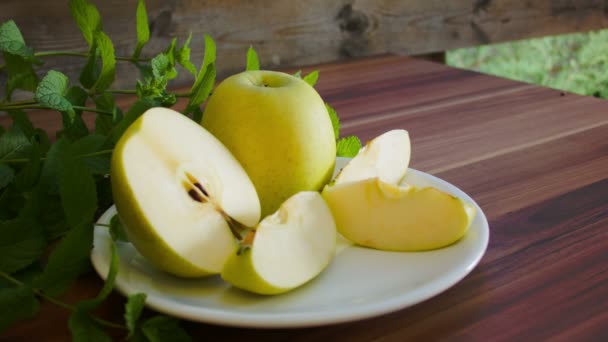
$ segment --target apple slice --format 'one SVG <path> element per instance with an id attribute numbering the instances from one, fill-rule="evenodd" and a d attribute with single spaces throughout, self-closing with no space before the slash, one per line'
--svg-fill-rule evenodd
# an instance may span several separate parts
<path id="1" fill-rule="evenodd" d="M 323 269 L 327 267 L 333 257 L 336 243 L 336 229 L 332 215 L 319 193 L 315 192 L 298 192 L 281 205 L 278 211 L 262 220 L 244 243 L 247 244 L 229 258 L 221 274 L 222 278 L 236 287 L 259 294 L 279 294 L 290 290 L 302 285 L 317 276 Z"/>
<path id="2" fill-rule="evenodd" d="M 341 171 L 330 185 L 325 187 L 322 194 L 333 214 L 339 233 L 356 244 L 377 249 L 401 251 L 414 251 L 434 249 L 446 246 L 460 239 L 466 232 L 475 214 L 474 207 L 453 196 L 430 187 L 419 188 L 404 182 L 410 158 L 410 143 L 408 133 L 403 130 L 394 130 L 385 133 L 369 142 Z"/>
<path id="3" fill-rule="evenodd" d="M 358 245 L 384 250 L 405 251 L 417 251 L 434 249 L 450 245 L 464 236 L 475 214 L 474 207 L 456 197 L 431 187 L 419 188 L 412 186 L 405 187 L 389 184 L 376 178 L 372 178 L 353 183 L 344 183 L 325 188 L 323 195 L 334 216 L 339 232 Z"/>
<path id="4" fill-rule="evenodd" d="M 357 181 L 376 177 L 387 183 L 396 184 L 404 177 L 407 171 L 410 159 L 411 151 L 409 135 L 406 130 L 398 129 L 386 132 L 370 141 L 359 152 L 339 173 L 335 179 L 334 184 Z"/>
<path id="5" fill-rule="evenodd" d="M 125 226 L 129 239 L 140 253 L 153 264 L 165 271 L 182 277 L 196 277 L 219 273 L 228 257 L 237 249 L 237 236 L 244 226 L 254 226 L 260 219 L 260 204 L 255 188 L 240 164 L 220 142 L 203 128 L 178 112 L 163 108 L 152 108 L 145 113 L 129 127 L 117 144 L 112 157 L 111 175 L 113 195 L 118 213 Z"/>

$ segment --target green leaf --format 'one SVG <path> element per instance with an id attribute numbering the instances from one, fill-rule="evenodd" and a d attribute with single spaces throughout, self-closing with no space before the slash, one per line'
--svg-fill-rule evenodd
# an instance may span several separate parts
<path id="1" fill-rule="evenodd" d="M 34 283 L 35 286 L 42 289 L 51 296 L 56 296 L 61 294 L 67 290 L 74 280 L 90 268 L 89 259 L 90 251 L 92 247 L 93 233 L 92 225 L 88 224 L 83 224 L 77 227 L 73 227 L 57 246 L 51 255 L 43 273 Z"/>
<path id="2" fill-rule="evenodd" d="M 247 55 L 246 70 L 260 70 L 260 66 L 258 56 L 256 52 L 253 48 L 254 47 L 250 46 L 247 52 Z"/>
<path id="3" fill-rule="evenodd" d="M 191 50 L 189 47 L 192 37 L 192 33 L 190 33 L 186 41 L 182 47 L 176 51 L 175 56 L 177 62 L 181 65 L 194 76 L 196 77 L 197 73 L 196 67 L 195 67 L 190 58 Z"/>
<path id="4" fill-rule="evenodd" d="M 30 265 L 40 258 L 46 247 L 46 239 L 41 229 L 31 218 L 25 219 L 19 218 L 7 221 L 0 221 L 0 270 L 9 274 L 20 270 Z"/>
<path id="5" fill-rule="evenodd" d="M 66 158 L 62 173 L 60 176 L 60 185 L 59 189 L 62 203 L 68 224 L 73 228 L 92 223 L 97 206 L 97 198 L 95 182 L 90 172 L 81 159 L 72 158 Z"/>
<path id="6" fill-rule="evenodd" d="M 75 21 L 82 33 L 89 46 L 92 46 L 95 38 L 95 33 L 102 31 L 102 26 L 101 17 L 96 7 L 92 4 L 85 0 L 70 0 L 69 3 L 70 10 Z"/>
<path id="7" fill-rule="evenodd" d="M 77 342 L 111 342 L 112 340 L 104 331 L 100 325 L 95 321 L 87 311 L 76 309 L 71 315 L 68 324 L 72 337 L 72 341 Z"/>
<path id="8" fill-rule="evenodd" d="M 197 78 L 196 77 L 197 81 L 202 78 L 207 71 L 208 66 L 211 64 L 215 64 L 217 56 L 216 55 L 216 45 L 213 39 L 207 34 L 204 34 L 204 53 L 203 62 L 199 71 L 199 74 Z"/>
<path id="9" fill-rule="evenodd" d="M 11 129 L 0 137 L 0 161 L 14 159 L 22 158 L 27 156 L 31 147 L 30 141 L 20 129 L 13 127 Z"/>
<path id="10" fill-rule="evenodd" d="M 87 58 L 87 62 L 81 71 L 79 78 L 81 85 L 87 89 L 91 89 L 95 84 L 99 78 L 100 74 L 100 67 L 98 61 L 100 57 L 100 52 L 95 41 L 89 50 L 89 57 Z"/>
<path id="11" fill-rule="evenodd" d="M 102 63 L 102 65 L 99 76 L 94 86 L 97 93 L 102 93 L 114 82 L 116 61 L 115 52 L 113 44 L 109 37 L 103 32 L 100 31 L 95 34 L 95 42 L 99 51 Z"/>
<path id="12" fill-rule="evenodd" d="M 319 72 L 320 71 L 316 70 L 312 72 L 303 77 L 303 80 L 309 84 L 310 86 L 314 87 L 319 77 Z"/>
<path id="13" fill-rule="evenodd" d="M 200 112 L 200 105 L 208 98 L 212 91 L 215 84 L 216 74 L 215 64 L 213 63 L 208 65 L 204 75 L 202 79 L 198 83 L 197 87 L 192 89 L 189 102 L 186 109 L 186 113 L 195 113 Z M 200 122 L 200 118 L 196 121 L 197 117 L 195 119 L 196 122 Z M 201 116 L 202 118 L 202 111 Z"/>
<path id="14" fill-rule="evenodd" d="M 301 79 L 302 77 L 302 72 L 303 71 L 299 70 L 297 72 L 292 75 L 294 76 Z"/>
<path id="15" fill-rule="evenodd" d="M 0 25 L 0 51 L 25 58 L 33 58 L 34 54 L 32 49 L 26 46 L 25 42 L 21 33 L 15 22 L 12 20 L 10 20 Z"/>
<path id="16" fill-rule="evenodd" d="M 41 178 L 40 180 L 41 184 L 44 188 L 44 192 L 48 194 L 59 194 L 59 178 L 63 171 L 65 163 L 64 161 L 70 153 L 70 141 L 64 137 L 59 139 L 52 145 L 47 154 L 42 169 Z"/>
<path id="17" fill-rule="evenodd" d="M 39 303 L 31 287 L 23 286 L 17 287 L 1 288 L 0 291 L 0 332 L 5 330 L 14 323 L 22 319 L 33 317 L 39 310 Z"/>
<path id="18" fill-rule="evenodd" d="M 337 113 L 334 108 L 329 105 L 328 103 L 325 103 L 326 108 L 331 121 L 334 132 L 335 139 L 337 140 L 339 139 L 340 125 L 339 117 L 338 117 Z"/>
<path id="19" fill-rule="evenodd" d="M 82 118 L 82 110 L 74 110 L 74 116 L 67 112 L 62 112 L 63 129 L 60 134 L 65 135 L 72 140 L 76 140 L 89 134 L 88 128 Z M 87 92 L 79 86 L 73 86 L 66 92 L 65 98 L 74 106 L 84 106 L 88 98 Z"/>
<path id="20" fill-rule="evenodd" d="M 112 218 L 110 222 L 110 233 L 113 240 L 113 241 L 117 241 L 128 242 L 128 237 L 120 219 L 118 215 L 117 214 L 112 217 Z"/>
<path id="21" fill-rule="evenodd" d="M 133 57 L 137 59 L 140 55 L 141 51 L 150 39 L 150 35 L 148 19 L 145 3 L 143 0 L 138 0 L 138 3 L 136 13 L 136 21 L 137 41 L 137 45 Z"/>
<path id="22" fill-rule="evenodd" d="M 107 141 L 107 137 L 99 134 L 91 134 L 75 142 L 72 146 L 72 152 L 74 156 L 81 159 L 93 175 L 105 175 L 110 173 L 110 167 L 111 153 L 84 157 L 84 156 L 98 152 L 104 148 Z"/>
<path id="23" fill-rule="evenodd" d="M 42 165 L 42 152 L 40 147 L 38 143 L 34 142 L 30 151 L 28 161 L 23 168 L 19 171 L 17 175 L 15 184 L 17 188 L 21 191 L 27 191 L 33 188 L 37 184 L 40 177 Z"/>
<path id="24" fill-rule="evenodd" d="M 336 149 L 337 151 L 337 156 L 342 157 L 355 157 L 359 151 L 361 149 L 362 145 L 358 137 L 354 136 L 348 136 L 337 141 Z"/>
<path id="25" fill-rule="evenodd" d="M 15 177 L 15 174 L 13 169 L 7 165 L 5 164 L 0 164 L 0 190 L 2 189 L 12 182 Z"/>
<path id="26" fill-rule="evenodd" d="M 24 133 L 27 138 L 31 138 L 35 133 L 35 129 L 27 114 L 21 110 L 12 110 L 7 112 L 11 117 L 13 121 L 13 126 L 15 126 Z"/>
<path id="27" fill-rule="evenodd" d="M 35 98 L 40 104 L 59 111 L 71 113 L 72 118 L 75 114 L 72 105 L 65 96 L 68 86 L 68 77 L 61 72 L 50 70 L 44 78 L 40 82 L 35 93 Z"/>
<path id="28" fill-rule="evenodd" d="M 138 293 L 129 295 L 127 302 L 125 305 L 125 311 L 124 318 L 126 323 L 129 330 L 129 336 L 133 336 L 136 332 L 138 321 L 144 308 L 145 302 L 147 297 L 145 293 Z"/>
<path id="29" fill-rule="evenodd" d="M 119 269 L 119 265 L 120 259 L 114 244 L 111 244 L 111 250 L 110 267 L 108 271 L 104 285 L 98 294 L 95 299 L 81 301 L 77 306 L 79 310 L 85 311 L 89 312 L 97 308 L 108 296 L 112 292 L 115 282 L 117 274 Z"/>
<path id="30" fill-rule="evenodd" d="M 161 342 L 165 341 L 180 342 L 192 341 L 192 340 L 188 333 L 180 327 L 178 320 L 172 317 L 164 316 L 156 316 L 147 320 L 142 326 L 142 330 L 144 334 L 149 340 L 151 342 Z"/>
<path id="31" fill-rule="evenodd" d="M 102 114 L 97 114 L 95 122 L 95 132 L 99 134 L 107 135 L 111 130 L 114 126 L 115 122 L 117 122 L 120 114 L 120 110 L 116 106 L 114 96 L 110 93 L 103 93 L 95 98 L 95 104 L 98 109 L 114 113 L 112 117 Z"/>
<path id="32" fill-rule="evenodd" d="M 10 100 L 14 90 L 19 89 L 31 92 L 35 90 L 38 84 L 38 77 L 31 62 L 24 59 L 18 56 L 7 53 L 3 53 L 4 59 L 6 63 L 6 67 L 8 78 L 6 85 L 6 90 L 5 99 Z"/>

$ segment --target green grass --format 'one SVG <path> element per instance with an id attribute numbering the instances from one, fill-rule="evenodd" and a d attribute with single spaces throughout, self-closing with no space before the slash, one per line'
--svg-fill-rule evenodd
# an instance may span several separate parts
<path id="1" fill-rule="evenodd" d="M 584 95 L 589 95 L 608 98 L 608 30 L 600 30 L 595 32 L 581 33 L 542 38 L 462 49 L 450 51 L 446 54 L 447 64 L 456 67 L 474 70 L 503 77 L 550 87 Z"/>

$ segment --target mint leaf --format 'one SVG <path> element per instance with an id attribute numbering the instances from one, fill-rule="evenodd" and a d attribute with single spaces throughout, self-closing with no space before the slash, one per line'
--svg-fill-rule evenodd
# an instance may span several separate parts
<path id="1" fill-rule="evenodd" d="M 149 340 L 151 342 L 157 342 L 170 341 L 174 342 L 193 341 L 184 329 L 179 326 L 179 321 L 173 317 L 163 316 L 155 316 L 145 322 L 142 326 L 142 330 L 144 334 Z"/>
<path id="2" fill-rule="evenodd" d="M 75 114 L 72 105 L 65 96 L 68 85 L 68 77 L 61 72 L 50 70 L 44 78 L 40 82 L 35 93 L 35 98 L 40 104 L 55 110 L 69 113 L 72 118 Z"/>
<path id="3" fill-rule="evenodd" d="M 87 311 L 76 309 L 71 315 L 68 324 L 72 337 L 72 341 L 77 342 L 111 342 L 112 340 L 103 330 L 97 322 L 96 323 Z"/>
<path id="4" fill-rule="evenodd" d="M 89 224 L 93 221 L 94 215 L 97 208 L 97 198 L 95 182 L 90 172 L 81 159 L 72 158 L 66 158 L 62 173 L 60 176 L 60 182 L 59 187 L 62 205 L 68 224 L 73 228 Z"/>
<path id="5" fill-rule="evenodd" d="M 29 140 L 22 131 L 17 128 L 13 127 L 0 137 L 0 161 L 4 161 L 14 159 L 26 157 L 31 147 L 31 144 Z"/>
<path id="6" fill-rule="evenodd" d="M 320 71 L 316 70 L 312 72 L 303 77 L 303 80 L 309 84 L 310 86 L 314 87 L 319 77 L 319 72 Z"/>
<path id="7" fill-rule="evenodd" d="M 95 122 L 95 132 L 99 134 L 107 135 L 118 121 L 122 118 L 122 113 L 119 108 L 116 107 L 115 98 L 111 93 L 104 93 L 94 98 L 96 106 L 99 109 L 114 113 L 112 117 L 102 114 L 97 114 Z"/>
<path id="8" fill-rule="evenodd" d="M 192 33 L 190 33 L 186 41 L 180 49 L 175 52 L 175 57 L 180 65 L 194 76 L 196 77 L 197 73 L 196 68 L 190 59 L 191 50 L 189 47 L 192 37 Z"/>
<path id="9" fill-rule="evenodd" d="M 112 218 L 110 222 L 110 233 L 113 240 L 114 241 L 119 241 L 128 242 L 129 240 L 121 221 L 118 215 L 117 214 L 112 217 Z"/>
<path id="10" fill-rule="evenodd" d="M 38 143 L 33 140 L 32 146 L 29 153 L 28 161 L 23 168 L 19 171 L 15 182 L 15 186 L 21 191 L 27 191 L 33 188 L 37 183 L 39 179 L 41 171 L 42 165 L 42 152 L 40 147 Z"/>
<path id="11" fill-rule="evenodd" d="M 0 51 L 28 59 L 34 58 L 34 54 L 32 49 L 26 46 L 25 42 L 21 33 L 15 22 L 12 20 L 10 20 L 0 25 Z"/>
<path id="12" fill-rule="evenodd" d="M 53 144 L 47 153 L 43 166 L 40 180 L 41 184 L 44 188 L 44 192 L 48 194 L 59 194 L 59 176 L 62 174 L 65 163 L 64 161 L 70 153 L 70 141 L 64 137 L 62 137 Z"/>
<path id="13" fill-rule="evenodd" d="M 247 71 L 252 70 L 260 70 L 260 66 L 258 56 L 256 52 L 253 48 L 254 47 L 250 46 L 247 52 L 247 56 L 246 69 Z"/>
<path id="14" fill-rule="evenodd" d="M 194 115 L 193 120 L 197 123 L 201 121 L 202 117 L 202 112 L 200 109 L 200 105 L 208 98 L 212 91 L 215 84 L 216 74 L 215 64 L 213 63 L 208 65 L 204 75 L 200 82 L 198 82 L 198 87 L 194 89 L 190 96 L 190 100 L 186 108 L 186 113 L 193 113 Z"/>
<path id="15" fill-rule="evenodd" d="M 74 156 L 82 160 L 92 174 L 97 175 L 105 175 L 110 173 L 110 167 L 111 153 L 107 153 L 99 155 L 89 155 L 100 151 L 104 148 L 107 141 L 107 137 L 99 134 L 91 134 L 75 142 L 72 146 L 71 150 Z"/>
<path id="16" fill-rule="evenodd" d="M 46 240 L 40 227 L 36 225 L 32 219 L 22 219 L 18 218 L 7 221 L 0 221 L 0 270 L 9 274 L 20 270 L 28 266 L 40 258 L 46 247 Z"/>
<path id="17" fill-rule="evenodd" d="M 99 306 L 107 297 L 112 291 L 114 286 L 119 267 L 119 263 L 120 261 L 115 245 L 111 243 L 111 250 L 110 267 L 103 287 L 95 298 L 90 300 L 81 301 L 77 306 L 79 310 L 90 312 Z"/>
<path id="18" fill-rule="evenodd" d="M 299 70 L 297 72 L 292 75 L 294 76 L 301 79 L 302 77 L 302 72 L 303 71 Z"/>
<path id="19" fill-rule="evenodd" d="M 129 332 L 129 336 L 133 336 L 136 332 L 137 324 L 142 312 L 144 308 L 146 297 L 147 297 L 145 293 L 137 293 L 129 296 L 126 304 L 125 305 L 125 312 L 124 316 Z"/>
<path id="20" fill-rule="evenodd" d="M 83 87 L 87 89 L 91 89 L 95 84 L 99 78 L 100 72 L 100 67 L 98 61 L 100 57 L 100 52 L 97 46 L 95 40 L 89 50 L 89 57 L 87 58 L 87 62 L 81 71 L 79 77 L 79 81 Z"/>
<path id="21" fill-rule="evenodd" d="M 12 182 L 15 177 L 15 174 L 13 169 L 7 165 L 5 164 L 0 164 L 0 190 L 2 189 Z"/>
<path id="22" fill-rule="evenodd" d="M 35 133 L 36 131 L 33 125 L 28 116 L 24 111 L 20 110 L 12 110 L 7 112 L 11 117 L 13 121 L 13 125 L 23 132 L 27 138 L 31 138 Z"/>
<path id="23" fill-rule="evenodd" d="M 143 0 L 138 0 L 137 8 L 136 13 L 136 21 L 137 41 L 137 45 L 133 57 L 137 59 L 140 55 L 141 51 L 150 39 L 150 35 L 148 19 L 145 3 Z"/>
<path id="24" fill-rule="evenodd" d="M 3 52 L 4 59 L 6 63 L 6 67 L 8 78 L 6 85 L 6 90 L 5 99 L 10 100 L 15 89 L 19 89 L 27 91 L 33 91 L 36 89 L 38 82 L 38 77 L 34 70 L 31 62 L 22 58 L 22 57 Z"/>
<path id="25" fill-rule="evenodd" d="M 95 38 L 95 34 L 103 29 L 100 15 L 96 7 L 87 1 L 85 0 L 70 0 L 69 5 L 71 13 L 76 23 L 83 35 L 89 46 L 92 46 Z"/>
<path id="26" fill-rule="evenodd" d="M 331 121 L 334 132 L 335 139 L 337 140 L 339 139 L 340 123 L 337 113 L 333 107 L 332 107 L 327 103 L 325 103 L 326 108 Z"/>
<path id="27" fill-rule="evenodd" d="M 0 288 L 0 332 L 2 332 L 18 320 L 32 317 L 39 311 L 39 303 L 31 287 L 24 286 L 20 286 L 18 287 Z"/>
<path id="28" fill-rule="evenodd" d="M 204 36 L 204 53 L 203 62 L 199 71 L 199 73 L 196 79 L 198 81 L 203 78 L 204 74 L 207 73 L 208 66 L 216 62 L 216 45 L 213 39 L 206 33 Z M 193 89 L 196 85 L 196 81 L 193 87 Z"/>
<path id="29" fill-rule="evenodd" d="M 74 110 L 74 116 L 68 112 L 62 112 L 63 129 L 60 133 L 60 135 L 65 135 L 72 140 L 78 139 L 89 134 L 88 128 L 82 118 L 82 110 Z M 78 86 L 73 86 L 66 92 L 65 98 L 74 106 L 84 106 L 88 98 L 87 92 Z"/>
<path id="30" fill-rule="evenodd" d="M 56 296 L 61 294 L 68 289 L 71 284 L 76 279 L 89 268 L 89 256 L 92 246 L 93 230 L 90 224 L 83 224 L 77 227 L 73 227 L 54 250 L 50 257 L 48 262 L 42 275 L 34 281 L 34 285 L 44 290 L 44 292 L 52 296 Z"/>
<path id="31" fill-rule="evenodd" d="M 114 82 L 115 76 L 115 69 L 116 63 L 114 46 L 110 38 L 105 33 L 100 31 L 95 34 L 95 43 L 100 54 L 102 65 L 99 76 L 94 86 L 97 93 L 102 93 Z"/>
<path id="32" fill-rule="evenodd" d="M 361 149 L 362 145 L 358 137 L 354 136 L 348 136 L 337 141 L 336 150 L 337 150 L 336 155 L 342 157 L 355 157 L 359 151 Z"/>

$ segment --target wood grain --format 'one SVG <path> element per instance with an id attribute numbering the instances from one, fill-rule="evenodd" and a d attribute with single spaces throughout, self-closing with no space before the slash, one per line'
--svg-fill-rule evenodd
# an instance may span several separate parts
<path id="1" fill-rule="evenodd" d="M 221 76 L 244 69 L 246 48 L 252 45 L 258 50 L 263 66 L 269 68 L 307 65 L 389 53 L 411 55 L 430 53 L 456 48 L 511 40 L 604 28 L 607 24 L 605 2 L 601 0 L 545 0 L 529 1 L 507 0 L 359 0 L 312 0 L 304 2 L 282 1 L 211 0 L 205 1 L 183 0 L 147 0 L 152 39 L 144 54 L 150 55 L 165 49 L 174 35 L 183 40 L 192 32 L 193 59 L 198 66 L 203 56 L 203 33 L 210 33 L 218 43 L 218 66 Z M 21 28 L 28 43 L 37 50 L 86 50 L 86 45 L 78 29 L 71 18 L 65 1 L 49 0 L 42 5 L 37 0 L 3 0 L 0 4 L 0 22 L 13 18 Z M 135 12 L 136 0 L 91 0 L 98 6 L 104 21 L 104 29 L 114 41 L 117 55 L 130 56 L 135 46 Z M 85 61 L 79 58 L 46 58 L 47 63 L 44 69 L 57 68 L 71 76 L 74 81 Z M 120 88 L 132 86 L 137 76 L 137 69 L 128 64 L 120 63 L 117 70 L 118 79 L 115 85 Z M 181 73 L 177 86 L 189 80 L 187 73 Z"/>
<path id="2" fill-rule="evenodd" d="M 407 340 L 526 341 L 530 340 L 591 341 L 608 340 L 608 145 L 608 102 L 484 75 L 405 57 L 386 56 L 320 66 L 319 92 L 337 108 L 343 122 L 343 134 L 356 134 L 365 139 L 392 128 L 407 128 L 412 136 L 413 167 L 433 173 L 451 182 L 472 196 L 482 207 L 490 222 L 490 245 L 483 259 L 470 275 L 447 291 L 418 305 L 383 316 L 358 322 L 306 329 L 270 330 L 239 329 L 188 322 L 183 324 L 196 340 L 249 341 L 402 341 Z M 40 315 L 34 320 L 23 322 L 7 331 L 0 340 L 69 340 L 66 322 L 69 314 L 45 302 Z M 65 299 L 71 302 L 94 295 L 103 285 L 96 275 L 90 274 L 79 281 Z M 122 313 L 123 297 L 114 293 L 99 312 L 106 319 L 118 320 Z M 46 117 L 41 125 L 47 127 L 51 124 Z M 114 331 L 116 339 L 122 336 L 121 331 Z"/>

